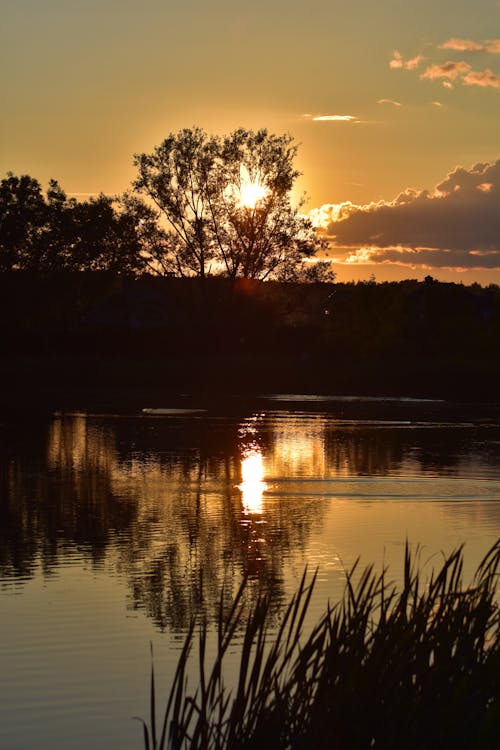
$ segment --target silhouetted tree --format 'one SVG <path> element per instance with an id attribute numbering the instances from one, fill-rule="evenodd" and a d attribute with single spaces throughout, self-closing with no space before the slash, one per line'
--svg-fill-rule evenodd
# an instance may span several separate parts
<path id="1" fill-rule="evenodd" d="M 75 231 L 72 252 L 72 264 L 74 268 L 93 271 L 93 270 L 108 271 L 133 275 L 141 271 L 145 265 L 141 254 L 142 246 L 136 216 L 122 207 L 120 211 L 115 209 L 113 198 L 100 194 L 98 197 L 76 204 L 73 210 Z"/>
<path id="2" fill-rule="evenodd" d="M 295 279 L 304 256 L 310 256 L 323 245 L 309 220 L 291 205 L 291 191 L 299 172 L 292 166 L 297 150 L 290 135 L 271 135 L 266 130 L 252 131 L 239 129 L 224 137 L 213 136 L 198 128 L 172 133 L 150 154 L 139 154 L 134 157 L 139 172 L 133 188 L 153 201 L 160 217 L 166 220 L 170 232 L 164 237 L 163 250 L 157 259 L 162 267 L 175 268 L 180 275 L 195 275 L 203 278 L 208 274 L 223 274 L 230 278 L 281 279 Z"/>
<path id="3" fill-rule="evenodd" d="M 297 269 L 296 276 L 296 280 L 303 283 L 334 283 L 336 275 L 333 269 L 333 264 L 329 261 L 320 261 L 310 262 L 306 258 Z"/>
<path id="4" fill-rule="evenodd" d="M 147 270 L 154 275 L 167 276 L 185 276 L 182 260 L 182 247 L 180 241 L 173 233 L 165 231 L 158 222 L 158 212 L 139 198 L 131 193 L 125 193 L 120 199 L 120 205 L 124 215 L 132 222 L 140 245 L 142 262 Z"/>
<path id="5" fill-rule="evenodd" d="M 41 238 L 43 234 L 47 218 L 47 206 L 44 199 L 40 183 L 27 175 L 18 177 L 9 172 L 7 177 L 0 182 L 0 267 L 2 271 L 29 266 L 36 261 L 40 253 Z"/>
<path id="6" fill-rule="evenodd" d="M 87 201 L 80 202 L 68 197 L 56 181 L 51 180 L 45 197 L 39 182 L 27 175 L 18 177 L 10 173 L 0 182 L 0 271 L 18 270 L 47 273 L 60 271 L 105 270 L 135 275 L 144 268 L 139 218 L 123 204 L 116 208 L 113 198 L 101 194 Z"/>

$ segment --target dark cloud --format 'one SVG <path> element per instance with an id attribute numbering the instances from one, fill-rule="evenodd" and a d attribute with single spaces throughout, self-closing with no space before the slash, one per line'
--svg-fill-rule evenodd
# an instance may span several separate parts
<path id="1" fill-rule="evenodd" d="M 492 164 L 480 163 L 467 170 L 459 166 L 431 192 L 407 190 L 392 201 L 359 206 L 350 203 L 326 205 L 312 213 L 313 220 L 323 228 L 332 241 L 333 255 L 338 251 L 340 260 L 347 263 L 386 262 L 432 267 L 500 269 L 500 160 Z"/>

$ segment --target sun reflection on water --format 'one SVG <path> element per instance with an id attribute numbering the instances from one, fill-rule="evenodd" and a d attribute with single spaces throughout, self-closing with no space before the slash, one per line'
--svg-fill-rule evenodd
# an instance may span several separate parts
<path id="1" fill-rule="evenodd" d="M 241 462 L 241 466 L 242 482 L 238 486 L 242 493 L 242 502 L 245 513 L 250 514 L 261 514 L 263 511 L 263 494 L 268 486 L 264 481 L 263 457 L 261 452 L 254 450 L 246 455 Z"/>

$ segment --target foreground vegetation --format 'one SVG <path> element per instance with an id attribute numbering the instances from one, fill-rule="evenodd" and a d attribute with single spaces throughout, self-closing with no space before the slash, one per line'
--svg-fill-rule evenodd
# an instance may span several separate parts
<path id="1" fill-rule="evenodd" d="M 188 632 L 160 726 L 157 722 L 154 671 L 151 682 L 151 718 L 143 724 L 145 750 L 172 748 L 337 748 L 344 750 L 367 748 L 430 750 L 441 748 L 488 750 L 496 749 L 500 730 L 500 638 L 498 596 L 500 539 L 480 564 L 470 588 L 462 587 L 462 549 L 446 557 L 440 569 L 424 582 L 407 548 L 405 555 L 404 582 L 399 592 L 388 580 L 386 571 L 378 576 L 370 567 L 360 574 L 355 566 L 348 575 L 343 600 L 328 609 L 306 638 L 301 635 L 314 583 L 307 584 L 305 574 L 276 634 L 270 632 L 270 600 L 261 596 L 249 614 L 244 605 L 245 584 L 241 587 L 229 612 L 225 615 L 222 596 L 217 627 L 217 656 L 209 669 L 205 653 L 210 626 L 203 624 L 198 635 L 199 673 L 197 689 L 190 692 L 186 675 L 195 636 L 194 624 Z M 241 642 L 239 671 L 236 688 L 229 692 L 223 679 L 228 653 L 236 645 Z"/>

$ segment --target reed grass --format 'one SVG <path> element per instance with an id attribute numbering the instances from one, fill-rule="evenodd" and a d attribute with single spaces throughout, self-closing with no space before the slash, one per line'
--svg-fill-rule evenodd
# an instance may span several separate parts
<path id="1" fill-rule="evenodd" d="M 407 546 L 404 561 L 404 581 L 399 590 L 387 580 L 387 570 L 377 575 L 371 566 L 361 571 L 357 562 L 347 575 L 343 599 L 328 609 L 308 634 L 302 632 L 316 576 L 308 582 L 306 571 L 275 633 L 270 630 L 270 600 L 262 595 L 249 613 L 244 606 L 245 583 L 240 587 L 229 612 L 225 614 L 221 595 L 217 627 L 217 656 L 207 668 L 207 623 L 189 628 L 159 727 L 156 714 L 155 675 L 152 667 L 149 724 L 142 720 L 145 750 L 187 749 L 214 750 L 243 750 L 247 748 L 360 750 L 370 748 L 420 750 L 497 750 L 500 745 L 500 638 L 498 596 L 500 539 L 484 558 L 469 586 L 462 585 L 463 548 L 447 556 L 437 571 L 424 580 Z M 237 637 L 239 652 L 239 670 L 236 687 L 229 691 L 224 680 L 224 665 Z M 190 692 L 186 671 L 197 640 L 198 674 L 197 688 Z"/>

